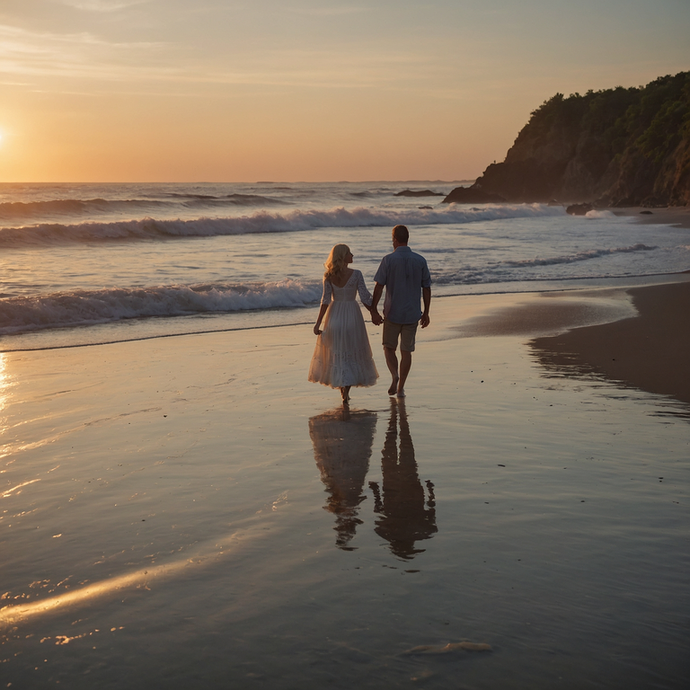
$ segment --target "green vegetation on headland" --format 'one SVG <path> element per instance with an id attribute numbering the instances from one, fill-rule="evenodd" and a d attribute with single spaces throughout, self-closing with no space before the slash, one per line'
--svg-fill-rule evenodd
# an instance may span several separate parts
<path id="1" fill-rule="evenodd" d="M 524 202 L 589 202 L 596 206 L 654 206 L 685 205 L 690 203 L 690 71 L 662 77 L 640 88 L 617 88 L 566 97 L 558 93 L 536 109 L 508 152 L 504 162 L 491 164 L 470 188 L 456 188 L 446 197 L 445 202 L 474 203 L 497 201 Z"/>

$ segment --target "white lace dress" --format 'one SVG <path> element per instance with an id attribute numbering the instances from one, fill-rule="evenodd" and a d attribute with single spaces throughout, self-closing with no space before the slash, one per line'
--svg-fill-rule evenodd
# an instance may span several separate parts
<path id="1" fill-rule="evenodd" d="M 323 320 L 322 333 L 318 336 L 308 375 L 308 380 L 335 388 L 350 386 L 360 387 L 375 385 L 378 375 L 360 306 L 356 301 L 357 292 L 364 304 L 371 305 L 372 297 L 366 287 L 361 271 L 355 269 L 343 288 L 331 284 L 328 280 L 324 279 L 324 289 L 321 303 L 329 305 Z"/>

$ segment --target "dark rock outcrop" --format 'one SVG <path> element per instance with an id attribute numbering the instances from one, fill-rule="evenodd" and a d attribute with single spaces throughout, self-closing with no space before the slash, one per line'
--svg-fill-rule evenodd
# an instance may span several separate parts
<path id="1" fill-rule="evenodd" d="M 505 198 L 497 194 L 488 193 L 477 187 L 476 184 L 469 188 L 463 187 L 458 187 L 451 191 L 444 199 L 444 203 L 497 203 L 506 202 Z"/>
<path id="2" fill-rule="evenodd" d="M 440 196 L 444 196 L 444 194 L 440 192 L 436 192 L 429 190 L 413 191 L 415 190 L 404 190 L 397 193 L 393 196 L 414 197 L 421 197 Z"/>
<path id="3" fill-rule="evenodd" d="M 592 204 L 588 203 L 582 203 L 580 204 L 575 204 L 571 205 L 566 208 L 566 212 L 571 215 L 586 215 L 589 211 L 593 210 Z"/>
<path id="4" fill-rule="evenodd" d="M 454 189 L 443 201 L 461 203 L 482 203 L 473 193 L 496 196 L 512 202 L 546 202 L 556 199 L 563 203 L 590 201 L 597 206 L 650 206 L 683 205 L 690 203 L 690 72 L 660 78 L 641 88 L 618 88 L 567 97 L 557 94 L 532 113 L 530 120 L 518 135 L 504 162 L 490 165 L 471 187 Z"/>

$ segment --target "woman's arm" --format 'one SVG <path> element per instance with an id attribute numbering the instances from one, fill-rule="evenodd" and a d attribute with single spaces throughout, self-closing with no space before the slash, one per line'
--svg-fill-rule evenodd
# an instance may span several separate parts
<path id="1" fill-rule="evenodd" d="M 357 271 L 357 287 L 360 299 L 365 307 L 371 312 L 372 300 L 372 296 L 367 288 L 361 271 Z"/>
<path id="2" fill-rule="evenodd" d="M 321 323 L 329 305 L 327 304 L 321 304 L 319 314 L 313 330 L 315 335 L 319 336 L 322 332 L 320 328 Z"/>
<path id="3" fill-rule="evenodd" d="M 324 276 L 323 285 L 323 290 L 320 311 L 315 325 L 313 330 L 315 335 L 320 335 L 321 333 L 320 326 L 324 316 L 331 301 L 332 295 L 332 285 Z"/>

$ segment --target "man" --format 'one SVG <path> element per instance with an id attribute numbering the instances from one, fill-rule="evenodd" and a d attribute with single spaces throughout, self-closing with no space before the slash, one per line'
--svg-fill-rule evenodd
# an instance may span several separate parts
<path id="1" fill-rule="evenodd" d="M 383 320 L 383 344 L 386 362 L 392 377 L 392 383 L 388 391 L 389 396 L 405 397 L 404 386 L 410 370 L 415 343 L 416 332 L 419 322 L 423 329 L 430 324 L 429 312 L 431 297 L 431 282 L 429 270 L 425 259 L 420 255 L 413 252 L 408 246 L 409 232 L 405 225 L 396 225 L 392 231 L 394 252 L 384 257 L 375 276 L 375 285 L 371 310 L 373 323 L 380 324 Z M 386 291 L 384 303 L 383 318 L 378 314 L 377 306 L 385 285 Z M 395 353 L 400 339 L 400 366 Z M 420 293 L 423 301 L 424 309 L 420 310 Z"/>

